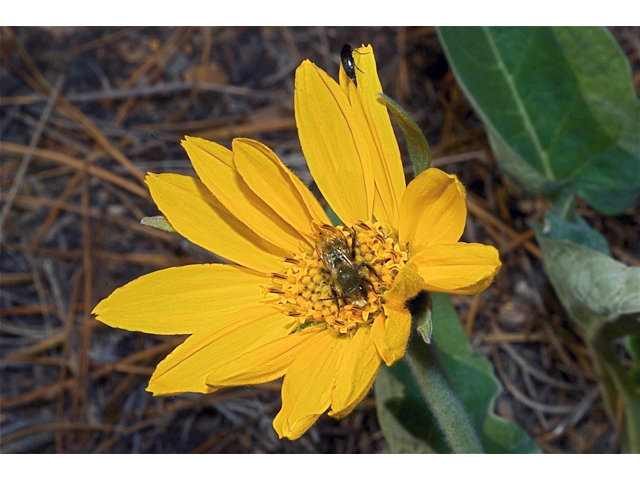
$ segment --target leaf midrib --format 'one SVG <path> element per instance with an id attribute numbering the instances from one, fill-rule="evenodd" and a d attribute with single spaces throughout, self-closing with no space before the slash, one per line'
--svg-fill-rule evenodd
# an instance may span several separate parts
<path id="1" fill-rule="evenodd" d="M 487 27 L 481 27 L 481 28 L 487 39 L 490 48 L 496 60 L 498 67 L 502 72 L 507 83 L 508 87 L 523 121 L 525 128 L 529 134 L 542 165 L 546 176 L 551 180 L 556 180 L 554 173 L 551 167 L 550 159 L 544 148 L 526 108 L 513 80 L 513 75 L 508 70 Z"/>

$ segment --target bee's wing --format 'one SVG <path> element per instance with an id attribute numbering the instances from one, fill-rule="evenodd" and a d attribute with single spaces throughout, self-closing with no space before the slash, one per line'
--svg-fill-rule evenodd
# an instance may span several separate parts
<path id="1" fill-rule="evenodd" d="M 344 266 L 349 266 L 355 268 L 350 257 L 350 252 L 351 250 L 344 236 L 336 235 L 330 238 L 326 238 L 323 243 L 322 248 L 318 248 L 318 254 L 324 265 L 326 270 L 328 270 L 334 279 L 339 267 Z"/>

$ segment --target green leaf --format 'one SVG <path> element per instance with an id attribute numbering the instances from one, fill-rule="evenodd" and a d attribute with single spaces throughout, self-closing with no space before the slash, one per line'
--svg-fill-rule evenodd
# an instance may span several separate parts
<path id="1" fill-rule="evenodd" d="M 640 105 L 635 93 L 629 65 L 623 52 L 606 29 L 598 27 L 440 27 L 438 34 L 458 81 L 486 126 L 492 148 L 506 176 L 526 191 L 551 198 L 558 212 L 566 209 L 574 193 L 583 197 L 598 211 L 608 214 L 618 213 L 632 206 L 637 199 L 640 182 Z"/>
<path id="2" fill-rule="evenodd" d="M 575 222 L 566 221 L 561 219 L 552 212 L 548 212 L 545 217 L 545 226 L 542 232 L 551 239 L 562 240 L 568 240 L 580 245 L 587 247 L 600 252 L 610 257 L 611 255 L 607 242 L 604 236 L 590 227 L 588 223 L 580 216 L 575 216 Z"/>
<path id="3" fill-rule="evenodd" d="M 453 453 L 442 433 L 437 427 L 437 421 L 432 414 L 425 401 L 421 396 L 419 388 L 406 362 L 400 361 L 390 367 L 382 366 L 375 381 L 374 388 L 378 418 L 387 441 L 393 453 Z"/>
<path id="4" fill-rule="evenodd" d="M 640 268 L 626 266 L 602 252 L 584 245 L 596 246 L 601 241 L 596 233 L 588 233 L 586 222 L 569 226 L 548 213 L 544 227 L 534 223 L 537 238 L 541 248 L 545 270 L 561 302 L 572 320 L 586 331 L 586 344 L 600 380 L 600 386 L 610 415 L 614 420 L 618 418 L 620 408 L 622 412 L 621 430 L 623 451 L 640 454 L 640 411 L 639 382 L 637 366 L 626 369 L 613 346 L 614 339 L 627 336 L 629 352 L 635 353 L 633 338 L 640 336 Z"/>
<path id="5" fill-rule="evenodd" d="M 635 360 L 637 364 L 640 362 L 640 335 L 634 336 L 630 335 L 625 338 L 625 342 L 627 349 L 629 353 Z M 640 385 L 640 382 L 637 383 Z"/>
<path id="6" fill-rule="evenodd" d="M 486 453 L 540 453 L 539 448 L 524 431 L 494 413 L 494 403 L 502 388 L 494 373 L 491 363 L 481 355 L 474 354 L 454 309 L 446 295 L 432 293 L 433 311 L 433 335 L 443 365 L 479 437 Z M 383 367 L 376 380 L 375 389 L 379 419 L 386 437 L 393 452 L 397 453 L 424 452 L 450 453 L 451 449 L 447 443 L 444 435 L 439 429 L 433 413 L 421 395 L 419 388 L 406 362 L 402 360 L 391 367 Z"/>
<path id="7" fill-rule="evenodd" d="M 341 224 L 341 220 L 339 218 L 328 204 L 325 209 L 325 211 L 327 215 L 332 223 L 332 225 L 336 226 Z"/>
<path id="8" fill-rule="evenodd" d="M 574 228 L 567 228 L 566 222 L 560 222 L 548 213 L 544 228 L 538 224 L 534 224 L 538 241 L 541 247 L 545 269 L 554 288 L 570 317 L 583 328 L 591 336 L 597 334 L 604 324 L 615 321 L 621 316 L 640 312 L 640 268 L 627 266 L 613 259 L 605 253 L 574 242 L 578 237 L 575 232 L 591 229 L 585 222 L 579 227 L 577 223 Z M 598 247 L 597 233 L 584 236 L 584 243 Z"/>
<path id="9" fill-rule="evenodd" d="M 640 335 L 627 335 L 624 340 L 626 346 L 629 353 L 635 361 L 634 365 L 629 370 L 629 383 L 632 387 L 633 394 L 638 398 L 640 398 Z"/>

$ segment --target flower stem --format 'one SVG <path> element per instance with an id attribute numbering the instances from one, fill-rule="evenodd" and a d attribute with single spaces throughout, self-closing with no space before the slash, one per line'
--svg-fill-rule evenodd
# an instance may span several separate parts
<path id="1" fill-rule="evenodd" d="M 454 453 L 484 453 L 477 434 L 472 426 L 465 408 L 457 395 L 449 379 L 439 358 L 437 349 L 434 342 L 427 344 L 417 335 L 411 335 L 405 357 L 424 397 Z"/>

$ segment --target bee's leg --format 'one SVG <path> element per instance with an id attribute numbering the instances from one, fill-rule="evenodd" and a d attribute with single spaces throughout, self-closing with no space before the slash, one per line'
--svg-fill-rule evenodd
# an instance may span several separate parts
<path id="1" fill-rule="evenodd" d="M 331 291 L 337 306 L 338 312 L 339 315 L 340 311 L 340 307 L 339 298 L 342 298 L 338 296 L 336 291 L 332 284 L 331 286 Z"/>
<path id="2" fill-rule="evenodd" d="M 331 286 L 332 298 L 321 298 L 317 300 L 320 301 L 331 300 L 331 299 L 335 300 L 338 311 L 338 315 L 340 312 L 340 299 L 343 299 L 347 297 L 341 296 L 340 297 L 333 286 Z"/>
<path id="3" fill-rule="evenodd" d="M 378 295 L 378 292 L 376 291 L 374 286 L 372 282 L 367 278 L 363 278 L 363 279 L 371 288 L 373 292 L 377 295 Z M 374 273 L 375 275 L 375 272 Z M 376 275 L 377 277 L 377 274 Z"/>
<path id="4" fill-rule="evenodd" d="M 363 263 L 363 265 L 367 268 L 369 272 L 373 274 L 377 279 L 382 280 L 373 267 L 367 263 Z"/>
<path id="5" fill-rule="evenodd" d="M 351 225 L 350 229 L 352 233 L 351 236 L 351 256 L 352 260 L 355 260 L 356 256 L 355 249 L 357 241 L 357 233 L 354 227 L 352 226 Z"/>

